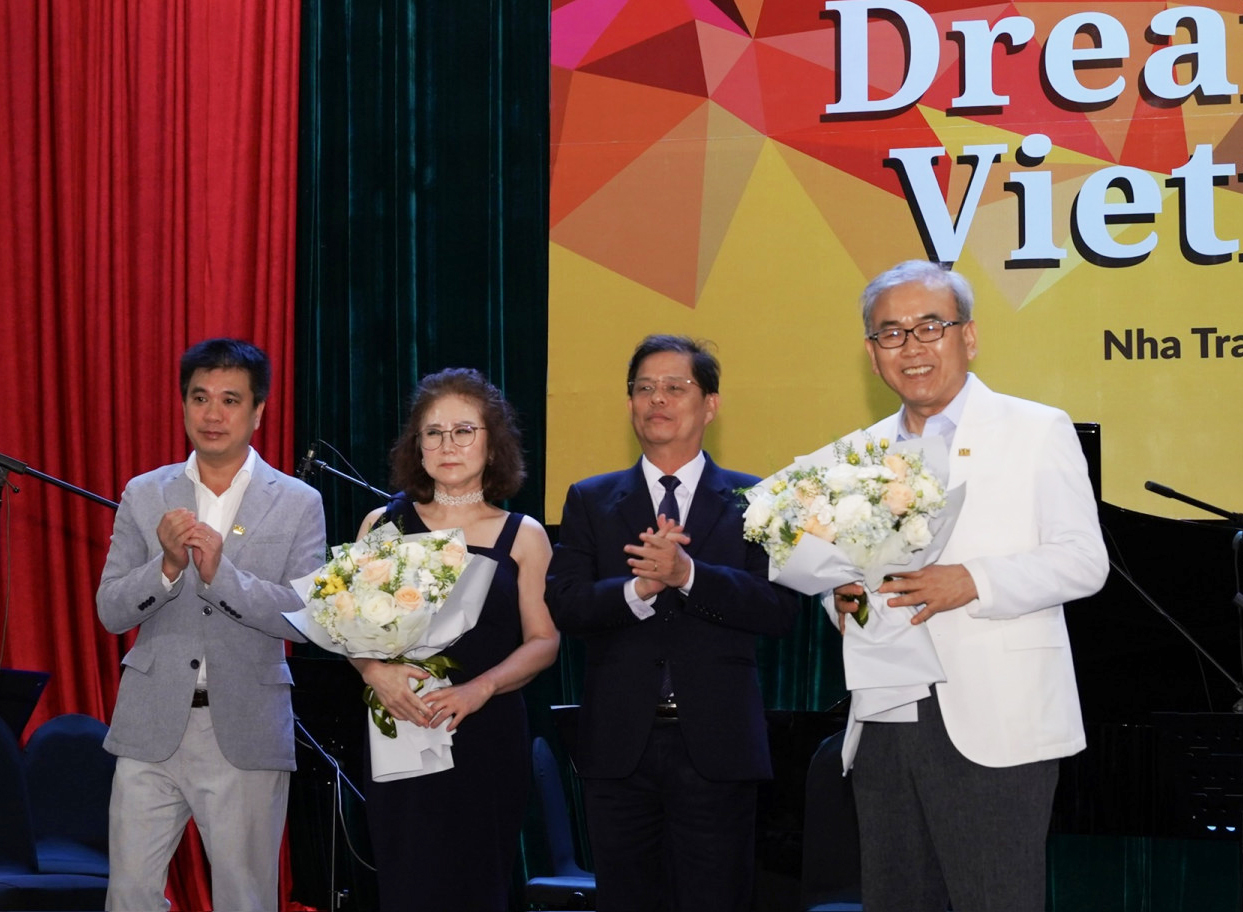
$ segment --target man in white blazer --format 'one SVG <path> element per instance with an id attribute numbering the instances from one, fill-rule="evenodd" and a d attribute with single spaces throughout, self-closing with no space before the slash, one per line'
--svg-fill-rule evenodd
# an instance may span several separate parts
<path id="1" fill-rule="evenodd" d="M 187 462 L 162 467 L 131 480 L 123 495 L 97 597 L 98 616 L 109 631 L 119 634 L 138 626 L 137 639 L 123 660 L 124 670 L 105 748 L 118 756 L 110 805 L 108 910 L 151 911 L 170 907 L 164 896 L 169 862 L 189 818 L 194 817 L 212 865 L 213 909 L 270 910 L 278 908 L 279 852 L 294 752 L 289 673 L 283 639 L 301 638 L 281 615 L 303 605 L 288 582 L 316 570 L 325 557 L 325 524 L 319 492 L 269 467 L 249 445 L 262 417 L 272 374 L 266 354 L 251 344 L 231 339 L 212 339 L 190 348 L 181 359 L 181 387 L 186 431 L 194 450 Z"/>
<path id="2" fill-rule="evenodd" d="M 1045 901 L 1045 843 L 1060 759 L 1084 749 L 1085 739 L 1062 603 L 1098 592 L 1108 575 L 1108 562 L 1084 457 L 1070 418 L 1060 410 L 993 392 L 967 370 L 977 346 L 972 290 L 965 278 L 928 261 L 908 261 L 871 281 L 861 298 L 867 348 L 874 371 L 901 397 L 902 409 L 869 429 L 872 436 L 897 440 L 937 435 L 950 445 L 950 486 L 966 483 L 965 503 L 938 564 L 897 576 L 880 587 L 891 605 L 917 608 L 911 623 L 926 623 L 947 679 L 918 704 L 918 722 L 865 722 L 852 773 L 860 823 L 864 905 L 868 912 L 945 912 L 947 905 L 972 912 L 1043 912 Z M 834 604 L 843 614 L 855 611 L 858 585 L 838 588 Z"/>

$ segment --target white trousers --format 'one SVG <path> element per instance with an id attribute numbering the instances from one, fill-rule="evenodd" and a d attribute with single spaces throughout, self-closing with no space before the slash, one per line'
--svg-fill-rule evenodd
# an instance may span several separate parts
<path id="1" fill-rule="evenodd" d="M 209 707 L 193 709 L 180 746 L 168 760 L 153 763 L 118 757 L 110 802 L 109 851 L 110 871 L 106 905 L 108 912 L 165 912 L 171 907 L 165 895 L 169 864 L 190 817 L 195 819 L 212 869 L 212 901 L 214 909 L 231 912 L 270 912 L 279 908 L 279 851 L 284 828 L 289 784 L 289 771 L 237 769 L 221 755 L 212 727 Z"/>

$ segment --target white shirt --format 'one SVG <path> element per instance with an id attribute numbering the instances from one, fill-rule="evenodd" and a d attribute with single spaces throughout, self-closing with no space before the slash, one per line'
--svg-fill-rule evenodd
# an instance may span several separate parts
<path id="1" fill-rule="evenodd" d="M 927 436 L 941 436 L 945 441 L 948 451 L 964 412 L 969 390 L 972 385 L 978 382 L 972 372 L 968 372 L 963 386 L 958 393 L 942 411 L 926 418 L 922 434 L 913 434 L 908 430 L 906 409 L 903 405 L 898 418 L 897 442 Z"/>
<path id="2" fill-rule="evenodd" d="M 679 523 L 685 527 L 689 514 L 694 494 L 706 464 L 702 449 L 693 459 L 672 473 L 681 483 L 673 490 L 679 512 Z M 660 480 L 665 475 L 644 456 L 639 461 L 651 496 L 654 512 L 659 515 L 660 505 L 666 495 L 666 489 Z M 655 614 L 654 604 L 655 594 L 646 599 L 639 598 L 636 592 L 637 579 L 631 578 L 625 585 L 624 592 L 627 603 L 636 617 L 642 620 L 651 617 Z M 690 574 L 686 582 L 679 590 L 684 594 L 689 593 L 694 581 L 694 564 L 692 560 Z"/>
<path id="3" fill-rule="evenodd" d="M 202 482 L 197 463 L 197 452 L 192 452 L 186 463 L 185 473 L 194 485 L 196 501 L 196 516 L 226 539 L 231 529 L 242 499 L 248 487 L 257 457 L 256 451 L 251 446 L 245 461 L 224 493 L 217 495 Z M 196 688 L 206 689 L 207 662 L 205 655 L 200 661 Z M 161 574 L 166 589 L 170 589 L 178 580 L 170 581 Z"/>

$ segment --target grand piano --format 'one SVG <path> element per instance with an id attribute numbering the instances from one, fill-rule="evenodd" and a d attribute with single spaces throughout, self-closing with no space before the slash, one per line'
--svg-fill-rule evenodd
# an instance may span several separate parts
<path id="1" fill-rule="evenodd" d="M 1238 602 L 1238 530 L 1231 522 L 1170 520 L 1101 503 L 1101 520 L 1114 569 L 1101 593 L 1068 606 L 1067 616 L 1088 739 L 1088 751 L 1064 761 L 1054 821 L 1054 832 L 1238 839 L 1243 807 L 1243 712 L 1238 685 L 1243 645 L 1243 611 Z"/>

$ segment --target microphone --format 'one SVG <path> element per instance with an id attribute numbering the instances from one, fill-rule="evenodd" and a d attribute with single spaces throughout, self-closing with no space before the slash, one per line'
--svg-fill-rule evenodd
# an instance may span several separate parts
<path id="1" fill-rule="evenodd" d="M 1163 485 L 1150 480 L 1145 482 L 1144 486 L 1146 490 L 1168 498 L 1180 499 L 1174 490 L 1164 485 Z"/>
<path id="2" fill-rule="evenodd" d="M 301 461 L 297 473 L 297 477 L 301 480 L 305 482 L 315 467 L 314 460 L 316 452 L 317 446 L 314 442 L 308 449 L 305 456 Z"/>
<path id="3" fill-rule="evenodd" d="M 26 474 L 28 470 L 28 466 L 24 463 L 16 459 L 0 453 L 0 470 L 5 470 L 12 471 L 19 474 Z"/>
<path id="4" fill-rule="evenodd" d="M 1235 513 L 1222 508 L 1188 496 L 1164 485 L 1149 480 L 1145 482 L 1144 486 L 1146 490 L 1168 498 L 1174 499 L 1230 520 L 1237 527 L 1243 526 L 1243 514 Z"/>

